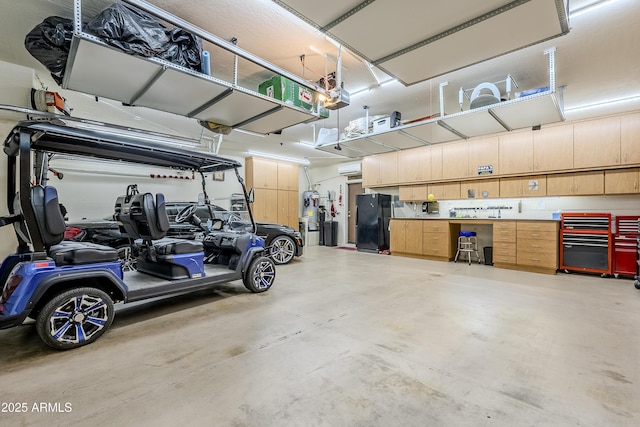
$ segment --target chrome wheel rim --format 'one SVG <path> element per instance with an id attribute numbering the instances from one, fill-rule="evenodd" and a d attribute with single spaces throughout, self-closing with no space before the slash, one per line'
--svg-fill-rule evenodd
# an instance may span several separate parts
<path id="1" fill-rule="evenodd" d="M 275 271 L 273 263 L 267 260 L 259 262 L 255 269 L 255 271 L 252 278 L 255 288 L 262 290 L 269 288 L 272 284 L 275 278 Z"/>
<path id="2" fill-rule="evenodd" d="M 51 336 L 60 343 L 67 343 L 80 344 L 90 339 L 107 325 L 110 314 L 108 305 L 101 298 L 90 295 L 84 294 L 76 296 L 70 298 L 57 307 L 49 319 L 49 325 Z"/>
<path id="3" fill-rule="evenodd" d="M 289 238 L 281 237 L 276 239 L 272 242 L 270 254 L 271 258 L 278 264 L 284 264 L 289 262 L 294 256 L 295 251 L 294 244 Z"/>
<path id="4" fill-rule="evenodd" d="M 132 255 L 132 251 L 130 247 L 117 248 L 117 252 L 122 264 L 123 271 L 135 271 L 137 263 L 136 258 Z"/>

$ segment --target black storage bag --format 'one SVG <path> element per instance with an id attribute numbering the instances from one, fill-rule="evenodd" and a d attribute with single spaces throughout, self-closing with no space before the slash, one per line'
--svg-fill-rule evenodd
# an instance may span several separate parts
<path id="1" fill-rule="evenodd" d="M 202 42 L 200 38 L 180 28 L 176 27 L 167 33 L 169 37 L 170 41 L 166 47 L 166 50 L 160 57 L 168 61 L 184 67 L 198 71 L 201 71 L 202 63 Z"/>
<path id="2" fill-rule="evenodd" d="M 52 77 L 58 84 L 62 83 L 73 34 L 73 21 L 69 19 L 56 16 L 50 16 L 31 30 L 25 37 L 25 47 L 31 55 L 44 65 L 45 65 L 50 72 Z"/>
<path id="3" fill-rule="evenodd" d="M 102 39 L 107 43 L 128 53 L 148 57 L 159 56 L 165 51 L 169 38 L 166 33 L 166 28 L 153 17 L 131 6 L 120 3 L 114 3 L 99 14 L 86 25 L 85 31 L 95 35 Z"/>

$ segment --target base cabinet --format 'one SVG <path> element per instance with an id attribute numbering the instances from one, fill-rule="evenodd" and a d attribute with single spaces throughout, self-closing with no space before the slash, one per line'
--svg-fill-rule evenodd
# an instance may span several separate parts
<path id="1" fill-rule="evenodd" d="M 423 245 L 422 240 L 422 233 L 423 221 L 419 220 L 405 219 L 392 219 L 390 229 L 390 250 L 392 254 L 422 255 L 422 249 Z"/>
<path id="2" fill-rule="evenodd" d="M 492 220 L 480 222 L 482 224 L 491 224 L 493 228 L 493 263 L 495 267 L 549 274 L 555 274 L 559 266 L 559 223 L 555 221 L 538 221 Z M 417 257 L 442 261 L 452 261 L 457 248 L 457 237 L 462 223 L 458 221 L 419 219 L 391 219 L 391 253 L 395 255 Z"/>
<path id="3" fill-rule="evenodd" d="M 496 267 L 501 267 L 504 265 L 515 266 L 516 262 L 516 221 L 501 221 L 493 223 L 493 262 Z"/>
<path id="4" fill-rule="evenodd" d="M 520 221 L 516 225 L 517 235 L 517 255 L 516 259 L 518 266 L 537 272 L 551 273 L 554 274 L 559 267 L 559 226 L 558 222 Z"/>

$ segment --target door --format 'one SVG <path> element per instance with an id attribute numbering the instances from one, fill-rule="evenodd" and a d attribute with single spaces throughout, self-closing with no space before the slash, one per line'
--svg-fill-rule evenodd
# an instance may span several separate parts
<path id="1" fill-rule="evenodd" d="M 355 244 L 356 240 L 356 195 L 363 193 L 363 188 L 362 183 L 351 183 L 347 185 L 348 201 L 348 236 L 347 240 L 349 244 L 350 243 Z"/>

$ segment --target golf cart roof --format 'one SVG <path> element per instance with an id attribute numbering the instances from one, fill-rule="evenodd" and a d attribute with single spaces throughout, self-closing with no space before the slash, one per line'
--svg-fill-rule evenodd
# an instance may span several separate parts
<path id="1" fill-rule="evenodd" d="M 183 138 L 134 129 L 126 129 L 104 125 L 89 125 L 85 124 L 81 127 L 62 122 L 22 121 L 17 124 L 4 142 L 4 152 L 10 156 L 17 156 L 19 152 L 20 133 L 30 133 L 30 145 L 32 150 L 103 159 L 144 164 L 163 167 L 209 172 L 222 171 L 242 167 L 239 162 L 209 153 L 180 147 L 186 142 Z"/>

